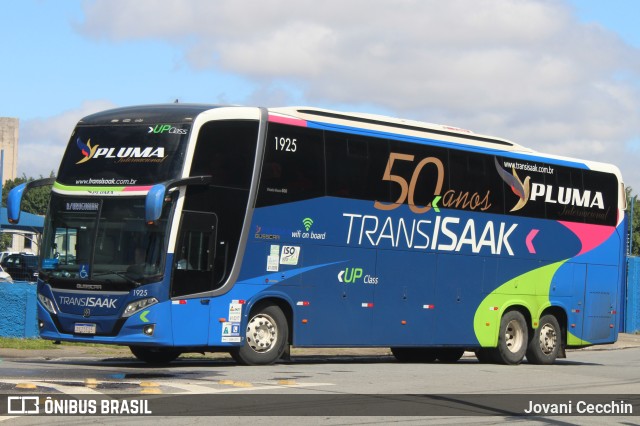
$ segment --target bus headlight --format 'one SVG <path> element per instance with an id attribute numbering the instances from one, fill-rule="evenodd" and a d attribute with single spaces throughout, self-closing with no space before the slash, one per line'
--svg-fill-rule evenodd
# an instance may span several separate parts
<path id="1" fill-rule="evenodd" d="M 129 317 L 143 309 L 152 305 L 158 303 L 158 300 L 154 297 L 150 297 L 152 298 L 143 299 L 132 302 L 127 305 L 122 315 L 123 319 Z"/>
<path id="2" fill-rule="evenodd" d="M 56 314 L 57 313 L 54 305 L 52 300 L 45 296 L 39 293 L 37 295 L 38 299 L 43 306 L 48 312 L 52 314 Z"/>

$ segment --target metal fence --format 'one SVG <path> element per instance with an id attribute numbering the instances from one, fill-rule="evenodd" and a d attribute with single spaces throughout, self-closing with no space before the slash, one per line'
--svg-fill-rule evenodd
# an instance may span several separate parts
<path id="1" fill-rule="evenodd" d="M 629 333 L 634 333 L 640 331 L 640 257 L 628 257 L 627 284 L 626 291 L 624 327 L 624 332 Z"/>

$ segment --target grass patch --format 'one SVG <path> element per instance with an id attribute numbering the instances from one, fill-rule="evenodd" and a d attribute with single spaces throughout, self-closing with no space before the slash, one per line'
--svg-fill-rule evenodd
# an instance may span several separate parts
<path id="1" fill-rule="evenodd" d="M 50 349 L 54 349 L 59 345 L 54 345 L 51 341 L 47 341 L 39 338 L 18 338 L 0 337 L 0 348 L 21 349 L 32 349 L 37 350 Z"/>
<path id="2" fill-rule="evenodd" d="M 89 347 L 107 349 L 120 349 L 120 346 L 88 343 L 82 343 L 62 342 L 59 344 L 54 344 L 53 341 L 36 338 L 18 338 L 0 337 L 0 348 L 32 350 L 41 350 L 60 349 L 64 347 Z"/>

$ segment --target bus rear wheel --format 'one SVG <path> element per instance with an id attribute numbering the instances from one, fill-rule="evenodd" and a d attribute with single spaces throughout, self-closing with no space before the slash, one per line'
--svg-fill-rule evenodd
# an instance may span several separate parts
<path id="1" fill-rule="evenodd" d="M 236 362 L 245 365 L 267 365 L 272 364 L 283 356 L 288 340 L 288 324 L 285 316 L 282 311 L 277 305 L 271 304 L 256 307 L 251 313 L 247 325 L 244 345 L 233 349 L 230 353 Z"/>
<path id="2" fill-rule="evenodd" d="M 134 356 L 138 359 L 147 363 L 156 365 L 167 364 L 173 361 L 181 355 L 181 352 L 174 349 L 162 348 L 154 348 L 138 346 L 130 346 L 129 348 Z"/>
<path id="3" fill-rule="evenodd" d="M 528 342 L 528 328 L 524 317 L 519 311 L 510 311 L 505 313 L 501 320 L 498 341 L 498 346 L 494 352 L 496 361 L 503 364 L 516 365 L 521 363 L 525 355 Z"/>
<path id="4" fill-rule="evenodd" d="M 526 354 L 527 359 L 529 363 L 547 365 L 553 363 L 557 357 L 560 349 L 561 340 L 561 330 L 557 319 L 552 315 L 545 315 L 540 319 L 538 328 L 534 332 L 529 342 Z"/>
<path id="5" fill-rule="evenodd" d="M 437 353 L 435 349 L 425 348 L 392 347 L 391 351 L 394 356 L 399 362 L 408 363 L 430 363 L 435 361 L 437 357 Z"/>

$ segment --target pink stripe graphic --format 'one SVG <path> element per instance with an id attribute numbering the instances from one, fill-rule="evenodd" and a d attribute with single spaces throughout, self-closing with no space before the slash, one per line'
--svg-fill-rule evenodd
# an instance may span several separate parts
<path id="1" fill-rule="evenodd" d="M 150 186 L 133 186 L 129 187 L 124 187 L 122 191 L 124 192 L 133 191 L 147 191 L 152 187 Z"/>
<path id="2" fill-rule="evenodd" d="M 559 223 L 563 225 L 573 232 L 580 240 L 582 245 L 582 250 L 577 254 L 580 255 L 597 247 L 609 238 L 615 232 L 615 227 L 611 226 L 578 223 L 559 221 Z"/>
<path id="3" fill-rule="evenodd" d="M 269 115 L 269 122 L 273 122 L 275 123 L 291 125 L 303 127 L 307 127 L 307 122 L 308 121 L 299 119 L 274 115 Z"/>

